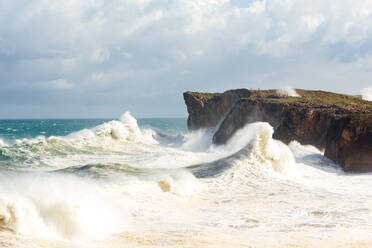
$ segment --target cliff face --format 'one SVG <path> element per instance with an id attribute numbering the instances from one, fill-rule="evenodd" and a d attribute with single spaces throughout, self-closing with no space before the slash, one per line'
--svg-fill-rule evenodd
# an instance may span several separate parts
<path id="1" fill-rule="evenodd" d="M 202 128 L 212 128 L 216 127 L 223 118 L 225 116 L 238 100 L 244 97 L 250 97 L 251 94 L 249 90 L 243 89 L 238 90 L 228 91 L 222 94 L 216 93 L 208 93 L 184 92 L 184 98 L 187 108 L 189 114 L 188 121 L 188 130 L 196 130 Z"/>
<path id="2" fill-rule="evenodd" d="M 274 90 L 262 91 L 243 89 L 238 89 L 234 90 L 230 90 L 223 93 L 206 93 L 192 92 L 188 91 L 183 94 L 189 115 L 188 118 L 188 130 L 196 130 L 202 128 L 213 128 L 217 126 L 224 118 L 235 104 L 241 99 L 254 97 L 258 97 L 260 98 L 274 96 L 275 92 Z"/>
<path id="3" fill-rule="evenodd" d="M 214 144 L 224 144 L 239 129 L 249 123 L 259 121 L 269 122 L 274 128 L 274 138 L 287 143 L 293 140 L 297 140 L 302 144 L 309 144 L 325 151 L 325 156 L 342 165 L 345 171 L 358 172 L 372 172 L 372 102 L 363 101 L 355 97 L 326 92 L 298 90 L 302 98 L 280 98 L 274 90 L 263 91 L 233 90 L 220 94 L 214 94 L 209 98 L 200 98 L 200 93 L 185 92 L 184 97 L 189 111 L 188 125 L 190 130 L 215 127 L 220 124 L 213 138 Z"/>
<path id="4" fill-rule="evenodd" d="M 342 165 L 345 171 L 356 172 L 372 172 L 372 117 L 370 114 L 369 119 L 351 119 L 344 127 L 337 130 L 328 129 L 328 133 L 329 137 L 325 152 L 325 156 L 326 156 Z"/>

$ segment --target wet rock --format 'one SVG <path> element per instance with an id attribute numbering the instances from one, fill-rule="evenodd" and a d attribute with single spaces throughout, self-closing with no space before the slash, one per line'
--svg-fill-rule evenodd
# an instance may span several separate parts
<path id="1" fill-rule="evenodd" d="M 269 122 L 274 128 L 274 138 L 288 143 L 294 139 L 304 145 L 309 144 L 325 151 L 325 156 L 338 163 L 348 172 L 372 172 L 372 102 L 364 101 L 357 97 L 321 91 L 296 90 L 303 97 L 279 97 L 274 90 L 255 91 L 244 89 L 228 91 L 222 94 L 210 94 L 190 92 L 183 93 L 189 114 L 188 121 L 188 126 L 191 131 L 202 128 L 217 128 L 212 141 L 216 144 L 224 144 L 239 129 L 249 123 L 260 121 Z"/>

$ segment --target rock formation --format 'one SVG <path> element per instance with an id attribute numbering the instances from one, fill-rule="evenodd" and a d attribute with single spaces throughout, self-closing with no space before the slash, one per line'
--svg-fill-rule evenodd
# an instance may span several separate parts
<path id="1" fill-rule="evenodd" d="M 227 91 L 223 94 L 217 93 L 213 94 L 209 93 L 185 92 L 184 97 L 189 114 L 188 121 L 188 130 L 195 130 L 201 128 L 217 128 L 212 141 L 216 144 L 224 144 L 239 129 L 249 123 L 259 121 L 269 122 L 274 128 L 274 138 L 288 144 L 291 140 L 296 140 L 302 144 L 309 144 L 325 151 L 325 156 L 338 163 L 348 172 L 372 172 L 372 102 L 362 100 L 358 97 L 331 93 L 332 92 L 296 90 L 301 97 L 280 97 L 275 90 L 255 90 L 239 89 Z"/>

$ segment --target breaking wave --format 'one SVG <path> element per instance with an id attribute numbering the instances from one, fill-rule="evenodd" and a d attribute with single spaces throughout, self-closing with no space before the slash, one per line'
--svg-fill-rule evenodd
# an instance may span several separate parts
<path id="1" fill-rule="evenodd" d="M 303 240 L 311 246 L 305 232 L 316 239 L 326 237 L 319 234 L 331 235 L 338 241 L 343 236 L 339 230 L 354 231 L 369 237 L 372 192 L 365 190 L 371 187 L 370 175 L 345 175 L 340 168 L 324 158 L 323 153 L 312 146 L 304 146 L 297 142 L 291 142 L 288 146 L 272 138 L 274 130 L 268 123 L 251 123 L 237 131 L 225 145 L 217 146 L 212 144 L 213 133 L 207 130 L 174 135 L 164 124 L 159 130 L 139 127 L 136 120 L 129 113 L 125 113 L 120 120 L 109 121 L 93 128 L 72 133 L 66 136 L 38 137 L 13 141 L 5 138 L 0 147 L 0 227 L 1 243 L 9 247 L 30 247 L 25 240 L 29 240 L 32 247 L 37 245 L 51 247 L 141 247 L 149 245 L 159 247 L 220 247 L 239 247 L 257 243 L 254 237 L 260 237 L 263 233 L 274 237 L 260 247 L 267 247 L 276 242 L 297 245 Z M 284 232 L 294 236 L 282 236 Z"/>
<path id="2" fill-rule="evenodd" d="M 288 146 L 281 142 L 272 138 L 274 131 L 273 127 L 266 123 L 258 123 L 247 127 L 249 128 L 253 127 L 256 133 L 254 138 L 250 145 L 251 152 L 248 158 L 249 164 L 268 164 L 276 171 L 281 173 L 288 174 L 295 166 L 295 161 L 293 155 Z"/>
<path id="3" fill-rule="evenodd" d="M 22 162 L 26 167 L 39 166 L 48 166 L 44 159 L 53 158 L 56 156 L 65 156 L 73 154 L 94 154 L 121 153 L 133 144 L 146 145 L 154 145 L 158 144 L 156 132 L 150 129 L 141 130 L 138 126 L 136 119 L 127 112 L 118 121 L 114 120 L 90 129 L 86 129 L 75 132 L 63 137 L 57 136 L 52 136 L 47 138 L 43 136 L 39 136 L 31 139 L 21 139 L 15 140 L 13 145 L 6 147 L 4 142 L 0 141 L 0 153 L 4 159 L 10 160 L 14 162 Z"/>
<path id="4" fill-rule="evenodd" d="M 153 204 L 148 203 L 150 198 L 160 202 L 173 196 L 186 197 L 198 194 L 209 181 L 227 191 L 231 185 L 239 187 L 249 182 L 276 177 L 291 175 L 296 169 L 296 164 L 291 150 L 283 143 L 272 138 L 274 130 L 268 123 L 252 123 L 237 131 L 225 146 L 216 146 L 212 144 L 212 133 L 205 130 L 174 136 L 159 133 L 149 129 L 140 129 L 136 120 L 127 112 L 117 121 L 111 121 L 90 129 L 86 129 L 61 137 L 39 137 L 14 141 L 14 145 L 0 147 L 1 154 L 8 161 L 0 167 L 3 172 L 0 176 L 0 229 L 42 238 L 75 240 L 84 239 L 100 239 L 112 234 L 130 230 L 132 222 L 144 206 L 148 207 L 145 212 L 152 212 Z M 36 172 L 11 172 L 17 165 L 29 169 L 36 166 Z M 54 167 L 43 172 L 43 168 Z"/>
<path id="5" fill-rule="evenodd" d="M 276 176 L 280 175 L 287 176 L 291 176 L 297 174 L 296 163 L 294 157 L 288 146 L 281 142 L 272 138 L 274 132 L 273 127 L 267 123 L 259 122 L 246 125 L 244 128 L 237 131 L 225 146 L 212 146 L 210 150 L 218 160 L 192 168 L 195 174 L 199 177 L 208 177 L 219 176 L 222 174 L 240 174 L 240 176 L 244 174 L 254 175 Z"/>
<path id="6" fill-rule="evenodd" d="M 42 238 L 65 239 L 100 239 L 106 237 L 108 234 L 122 230 L 128 229 L 128 217 L 124 207 L 129 205 L 128 202 L 125 206 L 111 197 L 98 185 L 87 180 L 78 179 L 73 177 L 44 174 L 23 175 L 23 176 L 11 174 L 6 175 L 2 174 L 0 179 L 1 181 L 0 194 L 0 229 L 6 230 Z"/>
<path id="7" fill-rule="evenodd" d="M 129 112 L 126 112 L 120 119 L 120 121 L 114 120 L 103 124 L 91 129 L 86 129 L 72 133 L 64 137 L 57 137 L 53 136 L 46 139 L 45 137 L 41 136 L 35 139 L 28 139 L 16 140 L 16 145 L 30 145 L 34 144 L 63 141 L 61 142 L 68 142 L 72 146 L 79 147 L 90 146 L 95 147 L 110 148 L 110 145 L 114 145 L 118 143 L 129 143 L 133 142 L 144 143 L 151 143 L 156 144 L 157 142 L 154 138 L 155 132 L 151 130 L 145 130 L 141 131 L 135 118 L 131 116 Z"/>

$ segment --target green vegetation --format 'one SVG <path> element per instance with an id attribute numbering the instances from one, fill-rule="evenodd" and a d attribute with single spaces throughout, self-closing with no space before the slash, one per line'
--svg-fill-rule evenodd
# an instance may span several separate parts
<path id="1" fill-rule="evenodd" d="M 372 102 L 363 100 L 357 96 L 346 95 L 328 92 L 322 91 L 318 91 L 296 90 L 302 97 L 289 97 L 274 99 L 269 100 L 273 102 L 290 103 L 296 103 L 296 102 L 304 104 L 325 106 L 330 105 L 339 107 L 349 109 L 372 111 Z"/>
<path id="2" fill-rule="evenodd" d="M 210 99 L 214 97 L 215 96 L 219 96 L 222 94 L 218 93 L 206 93 L 196 92 L 192 92 L 192 96 L 193 95 L 201 99 Z"/>
<path id="3" fill-rule="evenodd" d="M 250 94 L 246 98 L 254 100 L 282 103 L 295 104 L 306 105 L 306 106 L 326 108 L 330 107 L 332 108 L 336 107 L 350 111 L 360 112 L 364 114 L 368 113 L 372 113 L 372 101 L 366 101 L 361 99 L 361 96 L 357 96 L 341 94 L 323 91 L 315 91 L 299 89 L 296 89 L 297 93 L 302 97 L 279 97 L 275 89 L 270 90 L 249 90 Z M 214 97 L 222 95 L 221 93 L 211 93 L 189 92 L 194 96 L 202 101 L 206 101 Z M 244 96 L 241 98 L 245 98 Z"/>
<path id="4" fill-rule="evenodd" d="M 301 100 L 303 100 L 302 98 L 298 97 L 287 97 L 283 98 L 271 99 L 269 100 L 273 102 L 288 103 L 301 102 Z"/>
<path id="5" fill-rule="evenodd" d="M 357 115 L 353 115 L 351 120 L 352 124 L 354 122 L 362 123 L 361 122 L 365 123 L 369 123 L 372 124 L 372 114 L 355 114 Z"/>

